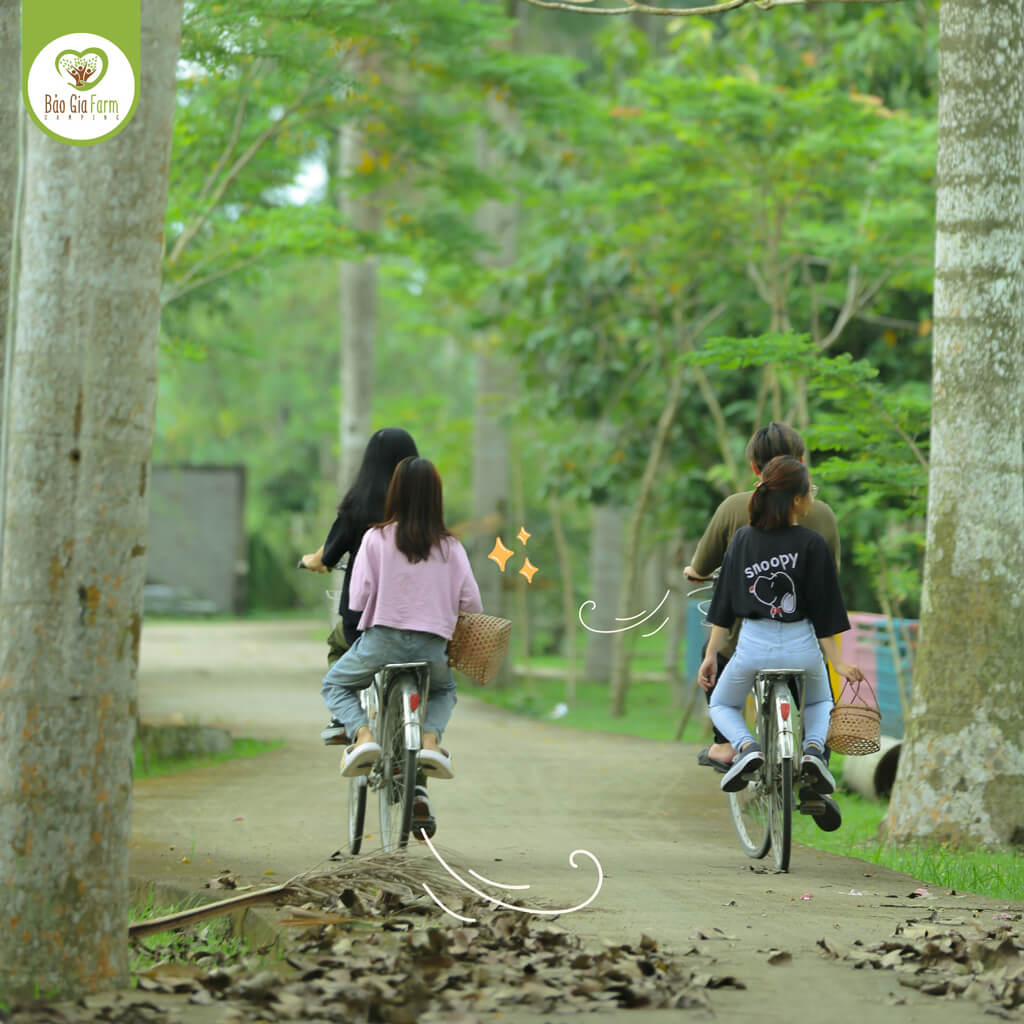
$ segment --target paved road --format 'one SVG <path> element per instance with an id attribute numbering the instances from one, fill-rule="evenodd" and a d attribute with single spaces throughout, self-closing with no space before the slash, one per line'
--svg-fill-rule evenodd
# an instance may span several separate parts
<path id="1" fill-rule="evenodd" d="M 618 941 L 635 941 L 645 932 L 681 954 L 693 948 L 716 959 L 713 972 L 741 976 L 749 988 L 713 992 L 718 1018 L 735 1021 L 748 1014 L 766 1024 L 803 1019 L 943 1024 L 990 1020 L 976 1003 L 935 999 L 900 987 L 893 971 L 858 970 L 822 958 L 816 944 L 822 937 L 846 947 L 888 938 L 898 923 L 943 907 L 943 915 L 963 919 L 974 911 L 984 924 L 1006 904 L 975 898 L 908 899 L 921 882 L 859 861 L 795 847 L 791 874 L 777 874 L 741 854 L 713 774 L 696 766 L 694 746 L 590 735 L 507 715 L 466 694 L 462 697 L 445 740 L 455 754 L 456 780 L 432 784 L 440 851 L 456 866 L 508 884 L 526 884 L 549 906 L 573 906 L 592 893 L 597 875 L 584 859 L 575 871 L 567 858 L 578 847 L 593 852 L 606 872 L 603 889 L 588 909 L 559 919 L 566 927 Z M 238 735 L 284 738 L 285 749 L 260 757 L 136 784 L 133 822 L 132 876 L 195 886 L 228 867 L 250 882 L 276 882 L 315 865 L 344 844 L 346 788 L 337 775 L 337 753 L 318 744 L 325 717 L 317 690 L 324 658 L 323 625 L 296 623 L 148 624 L 143 631 L 140 678 L 141 711 L 145 721 L 193 721 L 224 725 Z M 767 964 L 770 949 L 788 950 L 794 959 L 785 967 Z M 421 844 L 409 855 L 430 856 Z"/>

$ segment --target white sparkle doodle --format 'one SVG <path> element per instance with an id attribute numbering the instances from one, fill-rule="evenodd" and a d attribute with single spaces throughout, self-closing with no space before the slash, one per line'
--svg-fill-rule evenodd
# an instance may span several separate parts
<path id="1" fill-rule="evenodd" d="M 666 590 L 665 594 L 657 606 L 649 612 L 643 611 L 633 616 L 622 618 L 616 617 L 615 621 L 624 622 L 630 622 L 634 619 L 640 620 L 629 625 L 614 629 L 599 629 L 591 627 L 583 621 L 583 612 L 589 605 L 591 609 L 596 608 L 596 603 L 592 600 L 585 601 L 580 607 L 578 614 L 581 625 L 590 632 L 601 634 L 611 634 L 626 631 L 642 624 L 657 613 L 668 599 L 670 591 Z M 667 616 L 658 627 L 649 633 L 641 635 L 646 638 L 655 635 L 670 620 Z"/>
<path id="2" fill-rule="evenodd" d="M 548 910 L 518 906 L 499 899 L 476 888 L 452 869 L 439 854 L 427 836 L 421 832 L 418 838 L 423 838 L 431 852 L 441 865 L 450 875 L 471 892 L 495 906 L 530 914 L 554 916 L 575 912 L 590 904 L 597 896 L 603 884 L 603 870 L 597 858 L 591 852 L 581 849 L 574 850 L 569 857 L 569 863 L 575 869 L 579 869 L 576 860 L 577 855 L 582 855 L 591 859 L 596 867 L 598 875 L 596 888 L 586 900 L 570 908 L 553 910 Z M 423 889 L 445 913 L 463 922 L 472 923 L 477 919 L 457 914 L 443 904 L 426 883 L 422 883 Z M 469 874 L 489 885 L 505 889 L 526 890 L 530 885 L 512 885 L 491 881 L 471 870 Z"/>

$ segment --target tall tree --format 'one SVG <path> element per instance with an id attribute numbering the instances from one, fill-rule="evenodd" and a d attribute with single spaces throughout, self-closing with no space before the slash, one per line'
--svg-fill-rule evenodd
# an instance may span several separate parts
<path id="1" fill-rule="evenodd" d="M 338 488 L 344 494 L 357 472 L 370 430 L 373 385 L 374 349 L 377 328 L 378 272 L 377 262 L 372 254 L 364 254 L 361 259 L 357 257 L 342 260 L 339 266 L 341 401 L 339 425 L 340 454 Z M 365 236 L 376 232 L 380 225 L 379 211 L 372 192 L 355 186 L 362 166 L 373 166 L 364 119 L 354 118 L 343 122 L 338 133 L 338 204 L 348 225 Z M 351 70 L 356 76 L 369 74 L 369 63 L 365 56 L 353 54 Z"/>
<path id="2" fill-rule="evenodd" d="M 0 95 L 8 97 L 8 101 L 0 107 L 0 138 L 8 141 L 0 149 L 0 418 L 3 414 L 4 398 L 5 364 L 11 279 L 14 218 L 18 185 L 19 146 L 17 141 L 20 124 L 20 97 L 21 86 L 19 70 L 21 65 L 20 9 L 19 0 L 0 0 Z M 0 471 L 2 471 L 3 457 L 0 451 Z"/>
<path id="3" fill-rule="evenodd" d="M 1024 440 L 1024 263 L 1024 10 L 1018 0 L 993 0 L 981 6 L 966 0 L 944 0 L 941 6 L 932 424 L 927 533 L 920 644 L 915 664 L 913 705 L 888 818 L 890 837 L 896 840 L 928 839 L 995 844 L 1024 843 L 1024 636 L 1024 465 L 1022 447 Z"/>
<path id="4" fill-rule="evenodd" d="M 133 121 L 117 136 L 92 147 L 65 146 L 28 127 L 17 324 L 13 353 L 3 555 L 0 565 L 0 830 L 0 875 L 5 881 L 4 926 L 0 931 L 0 991 L 9 1000 L 41 993 L 74 996 L 126 978 L 131 773 L 146 540 L 149 470 L 155 396 L 162 241 L 182 1 L 142 0 L 141 100 Z"/>

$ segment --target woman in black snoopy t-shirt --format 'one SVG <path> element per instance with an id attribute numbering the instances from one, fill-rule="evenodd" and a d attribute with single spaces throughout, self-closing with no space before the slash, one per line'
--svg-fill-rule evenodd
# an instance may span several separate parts
<path id="1" fill-rule="evenodd" d="M 821 534 L 797 524 L 812 505 L 814 493 L 806 466 L 790 456 L 776 456 L 765 466 L 749 503 L 750 525 L 737 530 L 724 557 L 707 618 L 713 629 L 699 674 L 702 687 L 714 684 L 718 651 L 735 619 L 742 620 L 736 651 L 717 682 L 710 704 L 711 720 L 738 752 L 720 787 L 727 792 L 742 789 L 764 761 L 741 711 L 757 671 L 764 667 L 802 669 L 805 674 L 804 715 L 805 740 L 801 769 L 804 782 L 821 794 L 832 793 L 835 784 L 823 757 L 831 700 L 827 671 L 821 652 L 822 647 L 838 674 L 855 681 L 864 678 L 858 666 L 841 662 L 834 635 L 850 629 L 830 552 Z"/>

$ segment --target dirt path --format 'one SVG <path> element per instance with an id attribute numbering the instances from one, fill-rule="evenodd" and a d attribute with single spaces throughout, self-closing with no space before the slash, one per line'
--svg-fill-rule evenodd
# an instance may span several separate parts
<path id="1" fill-rule="evenodd" d="M 1007 905 L 977 897 L 952 897 L 935 888 L 931 898 L 908 898 L 921 882 L 860 861 L 795 846 L 791 874 L 779 874 L 741 855 L 715 775 L 696 766 L 694 746 L 590 735 L 510 716 L 478 701 L 464 692 L 445 739 L 455 753 L 457 780 L 432 784 L 440 852 L 455 866 L 507 884 L 524 884 L 549 906 L 573 906 L 591 895 L 597 872 L 585 858 L 574 871 L 567 858 L 577 848 L 593 852 L 605 871 L 604 887 L 589 908 L 560 918 L 564 927 L 618 941 L 637 941 L 644 932 L 681 955 L 690 950 L 714 959 L 713 972 L 742 977 L 747 990 L 718 989 L 711 996 L 719 1019 L 778 1022 L 813 1018 L 951 1024 L 992 1019 L 973 1001 L 937 999 L 900 986 L 894 971 L 860 970 L 822 958 L 819 939 L 845 947 L 887 939 L 899 923 L 938 910 L 943 918 L 989 923 Z M 287 747 L 272 754 L 135 785 L 132 876 L 201 887 L 204 881 L 228 867 L 250 882 L 272 883 L 314 866 L 340 847 L 345 839 L 346 788 L 337 775 L 337 755 L 317 741 L 325 717 L 317 690 L 323 663 L 322 627 L 316 623 L 147 625 L 143 634 L 139 697 L 144 721 L 192 720 L 229 727 L 235 734 L 284 738 Z M 769 965 L 769 949 L 793 955 L 784 966 Z M 376 825 L 376 808 L 369 809 L 368 829 Z M 421 845 L 410 856 L 430 857 Z"/>

